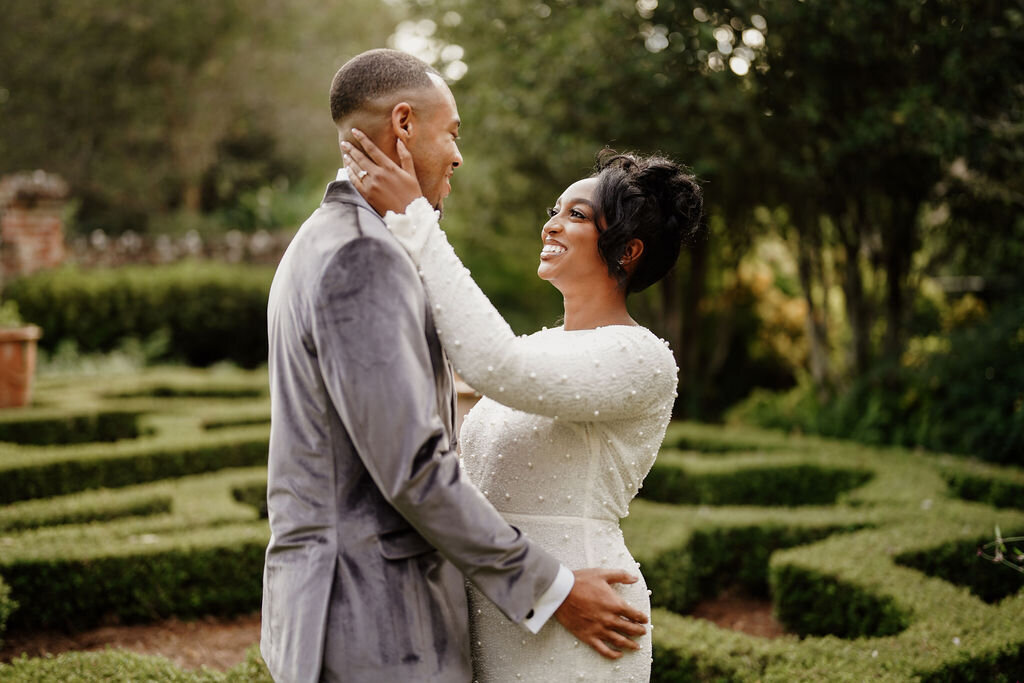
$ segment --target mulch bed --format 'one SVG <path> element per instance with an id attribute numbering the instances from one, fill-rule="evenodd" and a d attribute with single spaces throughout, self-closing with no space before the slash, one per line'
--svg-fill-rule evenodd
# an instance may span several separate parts
<path id="1" fill-rule="evenodd" d="M 50 631 L 23 633 L 8 633 L 3 636 L 4 643 L 0 651 L 0 662 L 7 662 L 23 653 L 33 657 L 70 651 L 92 651 L 110 648 L 127 650 L 144 654 L 153 654 L 165 656 L 183 669 L 197 669 L 204 666 L 223 671 L 234 667 L 244 661 L 246 650 L 259 642 L 260 628 L 260 615 L 255 614 L 232 619 L 207 618 L 195 621 L 168 620 L 151 624 L 127 626 L 108 626 L 73 634 Z"/>

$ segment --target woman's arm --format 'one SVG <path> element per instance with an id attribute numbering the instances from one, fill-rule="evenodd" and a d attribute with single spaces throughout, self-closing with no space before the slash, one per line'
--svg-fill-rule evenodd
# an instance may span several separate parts
<path id="1" fill-rule="evenodd" d="M 676 383 L 676 368 L 672 354 L 667 345 L 642 328 L 616 326 L 560 334 L 556 337 L 518 338 L 473 280 L 439 227 L 437 214 L 422 197 L 411 203 L 405 214 L 388 213 L 384 220 L 417 264 L 427 292 L 438 333 L 459 374 L 478 391 L 499 402 L 523 411 L 576 421 L 615 420 L 670 408 Z"/>
<path id="2" fill-rule="evenodd" d="M 478 391 L 503 404 L 527 412 L 576 421 L 616 420 L 671 408 L 677 370 L 670 348 L 644 329 L 620 326 L 566 333 L 550 339 L 518 338 L 474 281 L 453 250 L 439 226 L 439 215 L 422 196 L 410 202 L 402 214 L 387 210 L 385 222 L 419 268 L 441 341 L 460 375 Z M 415 178 L 411 160 L 403 146 L 398 146 L 401 168 L 383 156 L 379 164 L 352 148 L 356 168 L 370 171 L 361 189 L 375 207 L 394 206 L 398 198 L 409 197 Z M 371 142 L 358 136 L 367 153 L 382 157 Z"/>

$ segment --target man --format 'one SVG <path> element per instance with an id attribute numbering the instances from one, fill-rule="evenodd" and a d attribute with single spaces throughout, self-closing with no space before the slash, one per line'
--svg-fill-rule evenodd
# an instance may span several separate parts
<path id="1" fill-rule="evenodd" d="M 512 620 L 535 633 L 552 614 L 582 640 L 612 658 L 634 645 L 625 635 L 640 635 L 646 618 L 618 597 L 608 583 L 631 581 L 626 573 L 595 570 L 570 571 L 511 527 L 460 473 L 453 430 L 455 409 L 451 370 L 438 341 L 422 287 L 412 264 L 376 212 L 340 171 L 319 207 L 299 230 L 280 263 L 269 295 L 268 322 L 272 415 L 268 481 L 268 505 L 272 537 L 266 553 L 261 651 L 277 681 L 469 681 L 471 674 L 464 577 L 468 578 Z M 332 115 L 344 142 L 356 126 L 395 159 L 398 139 L 411 151 L 423 193 L 438 209 L 450 190 L 449 177 L 462 162 L 456 141 L 459 123 L 454 97 L 436 71 L 411 56 L 391 50 L 374 50 L 353 58 L 336 73 L 331 92 Z"/>

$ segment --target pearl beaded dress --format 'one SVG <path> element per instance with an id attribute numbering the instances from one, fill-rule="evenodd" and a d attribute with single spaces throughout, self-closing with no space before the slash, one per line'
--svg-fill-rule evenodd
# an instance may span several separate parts
<path id="1" fill-rule="evenodd" d="M 466 417 L 460 434 L 463 470 L 505 518 L 570 569 L 593 567 L 622 569 L 640 576 L 639 566 L 626 548 L 619 524 L 655 459 L 669 421 L 676 384 L 676 366 L 669 346 L 644 327 L 615 325 L 588 330 L 549 329 L 518 338 L 478 288 L 449 245 L 425 199 L 417 199 L 403 215 L 387 214 L 385 222 L 419 266 L 438 332 L 458 374 L 484 396 Z M 638 639 L 641 649 L 611 661 L 577 640 L 552 617 L 535 636 L 511 622 L 471 585 L 469 591 L 474 678 L 481 683 L 512 681 L 649 681 L 652 651 L 650 633 Z M 636 584 L 617 584 L 615 588 L 633 606 L 650 616 L 648 591 L 642 577 Z"/>

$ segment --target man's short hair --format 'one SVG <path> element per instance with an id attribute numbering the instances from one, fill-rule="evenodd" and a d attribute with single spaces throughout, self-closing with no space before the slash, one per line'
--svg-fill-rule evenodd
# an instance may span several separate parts
<path id="1" fill-rule="evenodd" d="M 428 74 L 441 75 L 434 68 L 410 54 L 390 49 L 374 49 L 360 54 L 345 63 L 334 76 L 330 92 L 330 106 L 333 120 L 337 123 L 362 107 L 369 101 L 386 95 L 414 88 L 429 87 L 433 84 Z"/>

